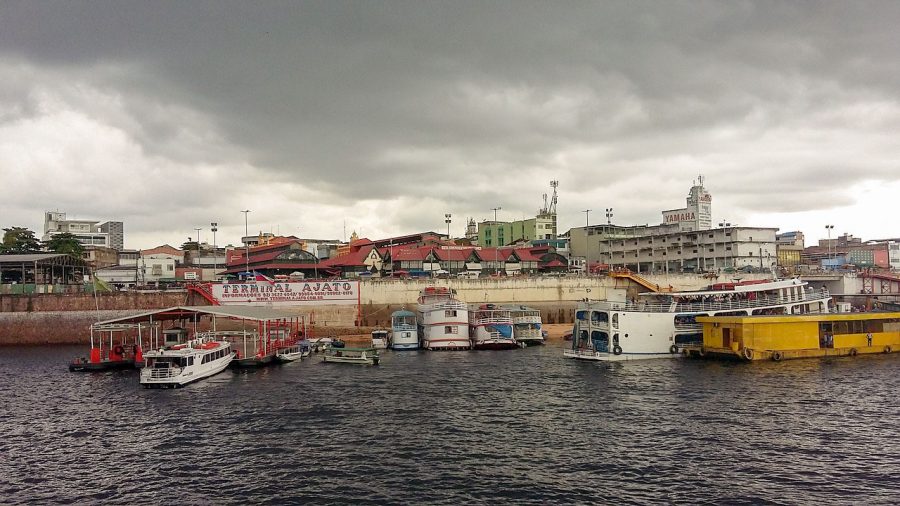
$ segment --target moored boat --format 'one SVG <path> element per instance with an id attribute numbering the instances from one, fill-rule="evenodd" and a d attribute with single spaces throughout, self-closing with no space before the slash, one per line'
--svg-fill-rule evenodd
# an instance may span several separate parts
<path id="1" fill-rule="evenodd" d="M 703 328 L 703 346 L 684 349 L 686 355 L 735 359 L 748 361 L 769 360 L 778 361 L 790 359 L 889 353 L 900 350 L 900 312 L 871 312 L 867 313 L 840 313 L 764 316 L 718 316 L 697 318 Z"/>
<path id="2" fill-rule="evenodd" d="M 467 350 L 471 348 L 468 329 L 468 311 L 466 305 L 457 299 L 454 291 L 446 287 L 428 287 L 420 291 L 418 299 L 418 325 L 422 348 L 430 350 Z"/>
<path id="3" fill-rule="evenodd" d="M 323 362 L 338 363 L 342 363 L 368 365 L 378 365 L 380 357 L 377 350 L 373 348 L 352 348 L 345 347 L 341 348 L 330 348 L 324 351 Z"/>
<path id="4" fill-rule="evenodd" d="M 224 370 L 228 367 L 235 355 L 230 342 L 215 340 L 208 338 L 196 338 L 185 343 L 149 351 L 145 354 L 146 366 L 141 372 L 140 383 L 146 387 L 181 387 L 193 382 L 212 376 Z"/>
<path id="5" fill-rule="evenodd" d="M 542 329 L 542 320 L 540 311 L 523 305 L 517 306 L 504 306 L 503 308 L 509 310 L 512 319 L 513 327 L 513 336 L 517 343 L 521 343 L 527 346 L 538 345 L 544 344 L 545 340 L 544 332 Z"/>
<path id="6" fill-rule="evenodd" d="M 416 317 L 415 313 L 404 309 L 393 312 L 391 316 L 391 332 L 390 347 L 394 350 L 414 350 L 419 348 L 419 341 L 416 324 Z"/>
<path id="7" fill-rule="evenodd" d="M 492 304 L 482 304 L 469 307 L 469 326 L 473 349 L 513 349 L 519 346 L 513 335 L 513 325 L 510 311 Z"/>
<path id="8" fill-rule="evenodd" d="M 77 357 L 68 364 L 69 371 L 76 372 L 89 372 L 130 369 L 143 367 L 144 363 L 142 348 L 143 333 L 149 333 L 149 326 L 138 324 L 107 324 L 95 323 L 90 326 L 90 349 L 88 357 Z"/>
<path id="9" fill-rule="evenodd" d="M 275 360 L 280 363 L 287 363 L 299 360 L 309 355 L 309 349 L 307 345 L 305 350 L 302 341 L 294 344 L 280 347 L 275 351 Z"/>
<path id="10" fill-rule="evenodd" d="M 726 316 L 770 314 L 803 314 L 828 312 L 831 299 L 827 290 L 814 290 L 799 279 L 713 285 L 708 290 L 681 292 L 654 292 L 642 294 L 635 301 L 588 301 L 580 303 L 577 308 L 571 348 L 564 352 L 565 357 L 578 359 L 608 361 L 677 357 L 683 348 L 701 344 L 703 337 L 702 328 L 695 318 L 702 316 Z"/>
<path id="11" fill-rule="evenodd" d="M 389 345 L 389 334 L 387 330 L 383 329 L 377 329 L 372 331 L 371 336 L 372 343 L 372 347 L 376 349 L 387 349 Z"/>

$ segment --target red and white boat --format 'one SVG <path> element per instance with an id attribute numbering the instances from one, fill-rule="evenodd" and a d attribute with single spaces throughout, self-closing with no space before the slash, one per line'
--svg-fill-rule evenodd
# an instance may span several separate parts
<path id="1" fill-rule="evenodd" d="M 445 287 L 427 287 L 421 291 L 418 300 L 418 310 L 417 321 L 422 347 L 431 350 L 467 350 L 471 348 L 468 328 L 469 324 L 467 306 L 456 298 L 455 290 Z"/>

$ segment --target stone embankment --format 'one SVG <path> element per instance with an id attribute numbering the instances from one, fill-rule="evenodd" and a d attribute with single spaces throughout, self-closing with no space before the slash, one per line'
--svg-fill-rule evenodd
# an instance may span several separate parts
<path id="1" fill-rule="evenodd" d="M 460 299 L 468 303 L 491 303 L 525 305 L 540 310 L 544 322 L 549 325 L 571 324 L 577 303 L 585 298 L 624 300 L 637 294 L 639 287 L 629 280 L 603 277 L 515 277 L 466 280 L 449 279 L 427 280 L 369 280 L 361 282 L 360 305 L 328 306 L 303 306 L 281 307 L 305 316 L 318 330 L 317 335 L 359 334 L 362 327 L 388 327 L 391 312 L 404 308 L 414 310 L 419 291 L 427 286 L 445 286 L 455 289 Z M 206 305 L 204 301 L 189 297 L 186 292 L 115 292 L 98 294 L 44 294 L 0 295 L 0 344 L 44 344 L 85 343 L 90 340 L 90 323 L 111 319 L 131 313 L 180 305 Z M 663 287 L 672 286 L 681 290 L 699 289 L 717 281 L 706 277 L 685 275 L 657 276 L 644 275 L 646 279 Z"/>

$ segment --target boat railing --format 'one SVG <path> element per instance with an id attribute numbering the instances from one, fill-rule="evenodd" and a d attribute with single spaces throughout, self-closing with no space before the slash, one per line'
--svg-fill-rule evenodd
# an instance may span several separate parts
<path id="1" fill-rule="evenodd" d="M 677 332 L 702 332 L 702 324 L 696 323 L 675 323 L 674 327 Z"/>
<path id="2" fill-rule="evenodd" d="M 714 311 L 734 311 L 773 306 L 780 306 L 788 304 L 805 303 L 810 303 L 829 300 L 830 296 L 827 290 L 803 292 L 800 296 L 792 297 L 770 296 L 762 296 L 751 299 L 725 300 L 718 301 L 712 300 L 685 302 L 672 301 L 667 303 L 645 302 L 628 302 L 593 301 L 589 303 L 591 309 L 661 313 L 702 313 Z"/>
<path id="3" fill-rule="evenodd" d="M 416 325 L 414 324 L 395 324 L 391 327 L 393 331 L 416 331 L 417 329 Z"/>
<path id="4" fill-rule="evenodd" d="M 149 378 L 155 380 L 161 380 L 176 377 L 181 374 L 181 367 L 171 366 L 162 368 L 154 367 L 146 369 L 144 370 L 149 372 Z"/>
<path id="5" fill-rule="evenodd" d="M 543 338 L 542 334 L 541 329 L 535 329 L 537 328 L 531 329 L 528 328 L 524 329 L 516 329 L 515 334 L 515 338 Z"/>
<path id="6" fill-rule="evenodd" d="M 489 325 L 493 324 L 508 325 L 512 324 L 511 319 L 507 316 L 492 316 L 476 317 L 478 316 L 471 318 L 471 323 L 474 325 Z"/>
<path id="7" fill-rule="evenodd" d="M 528 324 L 532 323 L 537 324 L 541 324 L 542 320 L 539 314 L 532 316 L 533 315 L 521 316 L 513 316 L 513 322 L 517 324 Z"/>

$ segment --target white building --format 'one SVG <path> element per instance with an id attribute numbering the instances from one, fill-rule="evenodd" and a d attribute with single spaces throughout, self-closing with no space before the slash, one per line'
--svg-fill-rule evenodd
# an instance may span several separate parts
<path id="1" fill-rule="evenodd" d="M 594 269 L 597 264 L 606 264 L 607 268 L 624 267 L 637 272 L 672 273 L 739 269 L 770 270 L 777 265 L 776 228 L 740 227 L 727 225 L 717 229 L 711 229 L 711 197 L 702 185 L 702 175 L 689 191 L 686 208 L 663 211 L 663 225 L 621 226 L 606 224 L 570 229 L 571 258 L 584 258 Z"/>
<path id="2" fill-rule="evenodd" d="M 82 244 L 86 246 L 99 246 L 112 248 L 116 250 L 122 250 L 124 246 L 124 240 L 123 223 L 113 221 L 101 223 L 95 220 L 69 220 L 64 212 L 56 212 L 46 211 L 44 218 L 44 233 L 41 240 L 49 241 L 53 235 L 64 233 L 72 234 Z"/>

